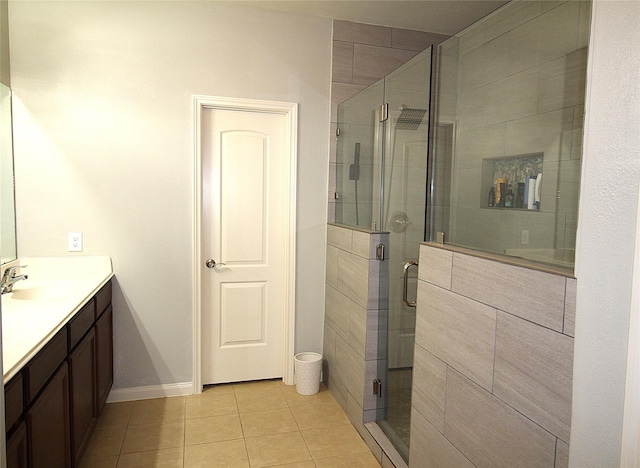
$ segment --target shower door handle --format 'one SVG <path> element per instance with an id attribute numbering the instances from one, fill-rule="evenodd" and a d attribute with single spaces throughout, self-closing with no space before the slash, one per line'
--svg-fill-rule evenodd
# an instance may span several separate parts
<path id="1" fill-rule="evenodd" d="M 408 273 L 410 268 L 414 266 L 418 266 L 419 263 L 412 261 L 405 263 L 403 270 L 403 301 L 404 305 L 415 308 L 417 304 L 416 302 L 408 302 Z"/>

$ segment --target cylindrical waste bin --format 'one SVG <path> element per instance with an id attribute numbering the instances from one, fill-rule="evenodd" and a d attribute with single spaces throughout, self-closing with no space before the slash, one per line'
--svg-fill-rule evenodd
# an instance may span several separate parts
<path id="1" fill-rule="evenodd" d="M 294 356 L 296 381 L 296 392 L 303 395 L 311 395 L 316 394 L 319 390 L 322 362 L 322 355 L 317 353 L 309 352 L 302 352 L 304 353 L 299 353 Z"/>

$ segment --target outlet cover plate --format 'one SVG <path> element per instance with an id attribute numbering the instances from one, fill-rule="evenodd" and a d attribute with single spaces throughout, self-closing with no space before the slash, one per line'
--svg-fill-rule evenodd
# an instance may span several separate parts
<path id="1" fill-rule="evenodd" d="M 82 252 L 83 248 L 83 236 L 81 232 L 69 232 L 68 237 L 68 252 Z"/>

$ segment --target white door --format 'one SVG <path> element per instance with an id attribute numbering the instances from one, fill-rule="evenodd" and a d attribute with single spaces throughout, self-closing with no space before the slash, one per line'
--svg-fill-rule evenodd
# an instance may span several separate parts
<path id="1" fill-rule="evenodd" d="M 289 185 L 288 162 L 287 119 L 283 114 L 244 110 L 203 108 L 201 120 L 202 168 L 202 252 L 201 267 L 202 289 L 202 384 L 264 379 L 283 377 L 283 360 L 286 296 L 286 246 Z"/>

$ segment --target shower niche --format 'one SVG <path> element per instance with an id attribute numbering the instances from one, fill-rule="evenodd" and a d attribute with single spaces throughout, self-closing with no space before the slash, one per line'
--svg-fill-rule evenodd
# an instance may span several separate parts
<path id="1" fill-rule="evenodd" d="M 479 196 L 481 208 L 501 209 L 500 208 L 521 210 L 540 211 L 540 192 L 541 194 L 544 154 L 542 153 L 528 154 L 482 159 L 481 184 L 482 191 Z"/>

